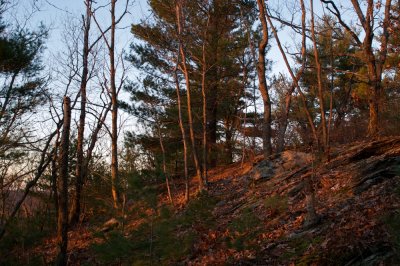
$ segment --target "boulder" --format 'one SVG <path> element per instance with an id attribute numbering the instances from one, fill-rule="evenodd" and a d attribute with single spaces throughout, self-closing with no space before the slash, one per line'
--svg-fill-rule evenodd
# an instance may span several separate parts
<path id="1" fill-rule="evenodd" d="M 249 174 L 252 180 L 254 181 L 258 181 L 260 180 L 269 178 L 273 176 L 274 174 L 274 166 L 272 161 L 269 161 L 263 160 L 255 166 L 254 165 L 253 170 L 251 170 Z"/>
<path id="2" fill-rule="evenodd" d="M 275 175 L 294 170 L 295 169 L 303 167 L 311 163 L 313 158 L 311 154 L 306 153 L 302 152 L 290 151 L 285 151 L 280 154 L 276 156 L 272 157 L 268 160 L 263 160 L 260 162 L 255 164 L 253 168 L 249 173 L 250 177 L 253 181 L 257 181 L 270 178 Z"/>

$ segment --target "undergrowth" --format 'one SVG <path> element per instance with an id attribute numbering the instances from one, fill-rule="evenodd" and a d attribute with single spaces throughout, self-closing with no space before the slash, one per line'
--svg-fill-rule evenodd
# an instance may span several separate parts
<path id="1" fill-rule="evenodd" d="M 170 265 L 176 263 L 192 253 L 194 245 L 199 238 L 201 231 L 214 227 L 215 221 L 212 212 L 217 200 L 203 192 L 195 198 L 191 200 L 187 207 L 182 212 L 177 214 L 168 206 L 159 207 L 155 206 L 152 211 L 140 214 L 145 220 L 140 226 L 125 236 L 120 232 L 115 232 L 110 235 L 104 235 L 104 243 L 93 245 L 91 248 L 99 262 L 105 264 L 111 264 L 117 261 L 121 264 L 130 263 L 130 265 Z M 150 207 L 152 202 L 150 199 L 147 206 Z"/>

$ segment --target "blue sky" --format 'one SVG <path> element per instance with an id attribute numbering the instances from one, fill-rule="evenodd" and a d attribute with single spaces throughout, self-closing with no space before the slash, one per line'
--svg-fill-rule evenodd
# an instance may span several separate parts
<path id="1" fill-rule="evenodd" d="M 66 23 L 72 19 L 80 19 L 81 15 L 84 14 L 85 10 L 84 0 L 20 0 L 19 12 L 19 17 L 24 16 L 23 13 L 29 13 L 34 2 L 40 9 L 32 18 L 30 27 L 34 28 L 41 22 L 50 27 L 51 29 L 49 39 L 47 43 L 48 52 L 56 52 L 62 44 L 62 39 L 61 35 Z M 130 8 L 130 14 L 126 15 L 120 26 L 122 29 L 119 30 L 117 38 L 121 46 L 125 48 L 131 40 L 130 29 L 130 24 L 138 22 L 148 14 L 147 0 L 131 0 L 132 4 Z M 98 21 L 107 25 L 108 18 L 107 9 L 102 9 L 104 10 L 98 14 Z M 117 10 L 123 8 L 125 0 L 119 0 L 117 3 Z M 99 5 L 109 2 L 104 0 L 97 1 Z"/>

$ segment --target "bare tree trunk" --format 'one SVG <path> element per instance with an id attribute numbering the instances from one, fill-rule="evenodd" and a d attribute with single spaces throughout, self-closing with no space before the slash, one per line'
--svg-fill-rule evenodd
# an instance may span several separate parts
<path id="1" fill-rule="evenodd" d="M 83 147 L 84 139 L 85 122 L 86 110 L 86 103 L 87 101 L 86 90 L 88 78 L 88 67 L 89 45 L 89 38 L 91 15 L 91 0 L 86 0 L 86 16 L 83 22 L 84 33 L 84 37 L 82 61 L 82 72 L 80 88 L 81 98 L 80 116 L 79 121 L 77 143 L 77 159 L 75 173 L 76 177 L 75 188 L 75 193 L 72 202 L 72 206 L 70 212 L 70 226 L 74 225 L 79 221 L 81 210 L 81 194 L 84 182 L 83 177 L 84 155 Z"/>
<path id="2" fill-rule="evenodd" d="M 331 81 L 330 88 L 330 94 L 329 115 L 327 129 L 327 151 L 326 149 L 327 156 L 327 160 L 330 161 L 330 157 L 331 133 L 333 117 L 333 100 L 334 80 L 334 69 L 333 40 L 333 33 L 331 34 L 330 47 L 330 66 L 331 78 L 330 83 Z"/>
<path id="3" fill-rule="evenodd" d="M 55 143 L 51 161 L 51 184 L 53 196 L 54 204 L 56 213 L 56 217 L 58 217 L 58 210 L 59 206 L 58 199 L 58 195 L 57 182 L 58 176 L 57 172 L 58 168 L 57 164 L 59 143 L 59 131 L 57 128 L 57 135 Z"/>
<path id="4" fill-rule="evenodd" d="M 60 146 L 60 150 L 58 162 L 59 170 L 58 186 L 59 198 L 58 200 L 59 204 L 58 216 L 57 231 L 57 240 L 60 250 L 57 259 L 57 265 L 67 265 L 68 226 L 68 159 L 69 143 L 69 139 L 71 116 L 71 110 L 70 106 L 71 102 L 69 97 L 65 96 L 63 106 L 64 119 L 63 124 L 63 128 Z"/>
<path id="5" fill-rule="evenodd" d="M 129 4 L 129 0 L 125 0 L 125 8 L 122 13 L 117 20 L 115 16 L 116 10 L 116 4 L 117 0 L 110 0 L 111 7 L 110 11 L 111 19 L 111 24 L 104 32 L 102 29 L 92 10 L 90 10 L 94 21 L 101 32 L 101 37 L 103 38 L 108 49 L 110 62 L 109 63 L 110 75 L 110 79 L 111 111 L 112 115 L 111 128 L 111 186 L 114 208 L 119 208 L 120 203 L 121 203 L 119 178 L 118 167 L 118 94 L 119 90 L 123 83 L 121 82 L 120 86 L 117 90 L 116 82 L 115 51 L 115 34 L 117 25 L 128 12 L 127 9 Z M 110 30 L 110 37 L 109 41 L 105 33 Z M 90 48 L 94 46 L 92 44 Z"/>
<path id="6" fill-rule="evenodd" d="M 167 170 L 166 161 L 166 153 L 164 145 L 163 136 L 162 138 L 161 128 L 158 116 L 157 114 L 156 120 L 156 124 L 159 137 L 159 143 L 161 148 L 162 154 L 162 164 L 163 174 L 166 181 L 167 191 L 169 200 L 172 206 L 173 205 L 174 205 L 172 194 L 171 192 L 169 178 Z M 155 106 L 152 107 L 155 108 Z"/>
<path id="7" fill-rule="evenodd" d="M 271 105 L 270 98 L 266 82 L 266 61 L 265 57 L 266 53 L 266 49 L 268 42 L 268 28 L 266 20 L 265 11 L 265 4 L 264 0 L 257 0 L 259 11 L 259 18 L 261 22 L 262 26 L 262 31 L 263 35 L 258 50 L 259 54 L 257 67 L 257 71 L 259 82 L 259 89 L 263 99 L 264 109 L 263 134 L 263 140 L 264 158 L 266 159 L 272 154 L 271 131 Z"/>
<path id="8" fill-rule="evenodd" d="M 248 106 L 246 101 L 244 101 L 245 106 L 244 111 L 244 113 L 243 122 L 240 122 L 241 127 L 241 131 L 243 139 L 242 146 L 242 151 L 241 166 L 242 168 L 246 157 L 246 136 L 245 132 L 247 121 L 247 112 Z M 242 78 L 243 86 L 243 95 L 246 95 L 246 86 L 248 78 L 248 70 L 247 66 L 245 62 L 243 62 L 243 67 L 242 65 L 243 71 L 243 80 Z M 241 116 L 239 119 L 241 120 Z M 249 34 L 250 36 L 250 31 Z"/>
<path id="9" fill-rule="evenodd" d="M 207 111 L 206 78 L 207 69 L 206 58 L 205 43 L 207 32 L 209 20 L 209 18 L 207 22 L 207 27 L 204 36 L 204 41 L 202 47 L 202 90 L 201 88 L 202 94 L 202 112 L 203 118 L 202 122 L 203 132 L 203 141 L 202 154 L 203 156 L 202 161 L 203 179 L 206 185 L 207 185 L 208 181 L 208 164 L 207 160 L 208 156 L 207 151 L 208 147 L 207 138 Z"/>
<path id="10" fill-rule="evenodd" d="M 109 45 L 110 69 L 111 100 L 112 106 L 112 116 L 111 139 L 112 150 L 111 153 L 111 177 L 112 193 L 114 205 L 114 208 L 118 208 L 120 201 L 119 181 L 118 164 L 118 104 L 116 83 L 115 54 L 115 33 L 116 27 L 115 12 L 115 8 L 116 0 L 111 0 L 111 35 Z"/>
<path id="11" fill-rule="evenodd" d="M 193 159 L 199 184 L 199 189 L 202 190 L 205 188 L 203 180 L 197 153 L 196 148 L 195 142 L 195 138 L 193 126 L 193 119 L 191 103 L 191 90 L 189 74 L 187 67 L 186 56 L 183 46 L 181 38 L 182 30 L 182 25 L 181 18 L 182 14 L 181 5 L 181 1 L 177 1 L 176 8 L 176 13 L 178 32 L 180 45 L 179 47 L 179 51 L 182 58 L 182 70 L 185 77 L 187 101 L 189 132 L 191 142 Z"/>
<path id="12" fill-rule="evenodd" d="M 178 46 L 177 55 L 177 60 L 175 68 L 173 72 L 174 74 L 174 78 L 176 87 L 177 99 L 178 109 L 179 125 L 181 132 L 183 145 L 184 153 L 184 164 L 185 186 L 185 201 L 188 202 L 189 198 L 189 181 L 188 170 L 187 149 L 187 141 L 186 134 L 183 122 L 182 111 L 182 107 L 180 93 L 180 89 L 179 80 L 177 72 L 178 72 L 179 58 L 180 58 L 179 53 L 180 48 Z"/>
<path id="13" fill-rule="evenodd" d="M 185 75 L 187 102 L 188 113 L 189 133 L 191 142 L 192 154 L 195 167 L 196 171 L 196 175 L 198 179 L 199 183 L 199 188 L 201 191 L 204 187 L 204 183 L 202 177 L 201 171 L 196 148 L 194 131 L 193 126 L 193 119 L 191 103 L 191 89 L 188 70 L 187 71 L 186 58 L 185 53 L 182 46 L 180 47 L 181 51 L 182 61 L 183 67 L 184 77 Z"/>
<path id="14" fill-rule="evenodd" d="M 173 72 L 176 88 L 177 98 L 178 110 L 179 124 L 181 132 L 184 152 L 184 165 L 185 187 L 185 202 L 188 203 L 190 194 L 188 167 L 187 144 L 186 132 L 184 126 L 182 112 L 182 107 L 180 91 L 180 87 L 178 74 L 178 70 L 180 62 L 180 53 L 181 47 L 180 34 L 180 30 L 179 22 L 177 22 L 178 32 L 178 47 L 176 53 L 176 64 Z M 177 20 L 180 20 L 180 10 L 178 1 L 177 0 L 175 6 L 176 12 L 176 16 Z"/>
<path id="15" fill-rule="evenodd" d="M 322 147 L 324 151 L 326 151 L 328 142 L 328 139 L 327 128 L 325 111 L 324 102 L 324 96 L 322 80 L 322 70 L 317 46 L 317 42 L 315 32 L 314 12 L 313 5 L 313 0 L 310 0 L 311 14 L 311 36 L 312 36 L 314 56 L 317 73 L 318 87 L 318 93 L 320 112 L 321 117 L 322 135 Z"/>

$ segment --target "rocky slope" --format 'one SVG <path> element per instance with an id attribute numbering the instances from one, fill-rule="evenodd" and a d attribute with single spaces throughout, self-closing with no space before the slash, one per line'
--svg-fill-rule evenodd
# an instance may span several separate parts
<path id="1" fill-rule="evenodd" d="M 259 160 L 253 167 L 237 165 L 214 175 L 220 178 L 212 181 L 210 193 L 220 199 L 213 212 L 218 221 L 218 228 L 212 234 L 216 240 L 214 246 L 193 251 L 197 254 L 189 263 L 198 265 L 230 262 L 234 264 L 253 265 L 325 264 L 334 265 L 379 265 L 383 263 L 391 265 L 398 260 L 397 252 L 400 242 L 400 211 L 399 207 L 400 187 L 400 138 L 396 137 L 349 145 L 334 150 L 330 162 L 320 162 L 315 155 L 287 151 L 269 161 Z M 315 196 L 315 207 L 318 219 L 311 226 L 306 224 L 307 210 L 307 183 L 311 180 Z M 241 242 L 240 248 L 225 245 L 228 243 Z M 226 237 L 231 241 L 218 241 Z"/>
<path id="2" fill-rule="evenodd" d="M 210 184 L 208 192 L 193 198 L 190 204 L 177 210 L 158 206 L 151 209 L 147 204 L 134 204 L 127 209 L 125 219 L 120 221 L 119 227 L 115 226 L 110 230 L 104 230 L 102 225 L 87 224 L 70 232 L 69 258 L 71 265 L 149 265 L 153 264 L 168 265 L 391 265 L 399 263 L 400 231 L 400 137 L 392 137 L 369 142 L 362 142 L 336 148 L 332 151 L 329 163 L 316 154 L 288 151 L 267 160 L 257 156 L 253 162 L 239 163 L 210 170 Z M 43 264 L 49 263 L 54 259 L 57 249 L 54 239 L 49 239 L 39 245 L 30 253 L 41 254 Z M 315 220 L 308 224 L 310 194 L 314 197 Z M 174 195 L 183 194 L 183 189 L 177 190 Z M 165 194 L 162 201 L 167 202 Z"/>

